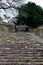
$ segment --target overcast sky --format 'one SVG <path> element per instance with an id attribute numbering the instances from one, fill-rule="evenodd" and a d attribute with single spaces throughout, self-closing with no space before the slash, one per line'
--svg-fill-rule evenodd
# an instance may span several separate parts
<path id="1" fill-rule="evenodd" d="M 32 2 L 36 3 L 36 4 L 41 6 L 43 9 L 43 0 L 26 0 L 26 2 L 30 2 L 28 1 Z"/>
<path id="2" fill-rule="evenodd" d="M 0 17 L 2 17 L 3 21 L 6 22 L 7 22 L 11 19 L 17 15 L 17 11 L 15 9 L 11 8 L 6 10 L 0 9 Z M 5 5 L 9 6 L 10 5 L 6 2 L 10 2 L 11 3 L 11 1 L 14 6 L 15 5 L 18 6 L 24 3 L 32 2 L 36 3 L 36 4 L 41 6 L 43 9 L 43 0 L 20 0 L 22 1 L 18 0 L 20 1 L 16 3 L 15 2 L 12 2 L 12 1 L 14 0 L 2 0 L 2 3 L 6 4 L 4 5 L 5 8 Z M 5 17 L 6 14 L 7 17 Z M 17 0 L 15 0 L 15 1 L 16 1 Z M 2 6 L 3 6 L 3 5 L 2 4 Z"/>

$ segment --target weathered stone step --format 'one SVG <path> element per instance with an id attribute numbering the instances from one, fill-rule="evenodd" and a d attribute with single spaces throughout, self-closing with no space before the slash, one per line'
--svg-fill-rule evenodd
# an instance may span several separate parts
<path id="1" fill-rule="evenodd" d="M 2 41 L 1 39 L 2 43 L 0 41 L 0 65 L 40 65 L 38 64 L 43 65 L 43 52 L 42 54 L 43 50 L 43 44 L 39 42 L 37 42 L 35 36 L 32 36 L 35 34 L 31 33 L 33 34 L 29 33 L 26 32 L 25 34 L 25 32 L 21 33 L 20 31 L 20 33 L 16 33 L 12 34 L 12 33 L 6 37 L 2 37 Z"/>
<path id="2" fill-rule="evenodd" d="M 43 64 L 43 62 L 38 63 L 40 62 L 24 62 L 26 63 L 22 62 L 0 62 L 0 65 L 7 65 L 5 64 L 12 65 L 21 65 L 19 64 L 26 65 L 38 65 L 41 64 L 39 65 Z"/>
<path id="3" fill-rule="evenodd" d="M 0 49 L 1 47 L 5 47 L 14 48 L 16 45 L 16 47 L 25 48 L 26 45 L 28 48 L 38 47 L 39 48 L 43 48 L 43 44 L 35 44 L 29 43 L 31 44 L 21 43 L 17 43 L 19 44 L 13 43 L 15 44 L 11 43 L 13 44 L 0 44 Z"/>
<path id="4" fill-rule="evenodd" d="M 37 50 L 43 50 L 43 47 L 40 47 L 36 48 L 38 47 L 34 48 L 36 47 L 31 47 L 25 46 L 25 48 L 20 48 L 17 46 L 16 48 L 10 47 L 11 48 L 7 47 L 1 47 L 0 50 L 13 50 L 11 49 L 18 50 L 16 49 L 21 50 L 34 50 L 32 51 Z"/>
<path id="5" fill-rule="evenodd" d="M 0 62 L 17 62 L 15 61 L 24 62 L 29 62 L 27 61 L 34 62 L 32 61 L 37 62 L 43 62 L 43 60 L 39 59 L 35 59 L 29 58 L 30 59 L 25 58 L 23 59 L 19 58 L 15 59 L 17 58 L 13 59 L 15 58 L 11 59 L 0 59 Z"/>

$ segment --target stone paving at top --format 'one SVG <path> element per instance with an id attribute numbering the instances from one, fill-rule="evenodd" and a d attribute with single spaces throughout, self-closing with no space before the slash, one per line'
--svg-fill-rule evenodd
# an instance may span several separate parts
<path id="1" fill-rule="evenodd" d="M 6 33 L 8 34 L 3 34 L 3 36 L 0 36 L 0 65 L 43 65 L 43 39 L 41 39 L 33 33 L 27 32 L 19 32 L 15 33 L 8 33 L 10 34 Z"/>

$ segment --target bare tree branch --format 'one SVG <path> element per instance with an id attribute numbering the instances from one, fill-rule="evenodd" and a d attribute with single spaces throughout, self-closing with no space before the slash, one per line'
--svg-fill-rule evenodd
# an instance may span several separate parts
<path id="1" fill-rule="evenodd" d="M 6 20 L 10 20 L 14 16 L 15 17 L 15 15 L 18 15 L 18 8 L 21 4 L 23 4 L 23 0 L 0 0 L 0 11 L 2 13 L 0 16 L 2 17 L 2 19 L 6 21 Z M 3 11 L 4 11 L 4 14 L 3 14 Z M 21 2 L 21 3 L 20 3 Z M 15 10 L 16 10 L 16 11 Z M 10 15 L 9 14 L 10 14 Z M 2 15 L 2 16 L 1 15 Z M 10 17 L 11 17 L 11 18 Z"/>
<path id="2" fill-rule="evenodd" d="M 19 7 L 14 6 L 16 5 L 12 6 L 14 5 L 9 5 L 9 6 L 3 3 L 0 4 L 0 9 L 8 9 L 12 7 L 13 8 L 17 9 Z"/>

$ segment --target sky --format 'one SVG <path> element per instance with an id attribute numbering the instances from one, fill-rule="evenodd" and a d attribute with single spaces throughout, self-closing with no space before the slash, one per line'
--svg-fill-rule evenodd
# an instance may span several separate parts
<path id="1" fill-rule="evenodd" d="M 11 8 L 6 10 L 0 9 L 0 16 L 3 20 L 3 21 L 7 23 L 9 20 L 10 22 L 10 18 L 11 19 L 16 16 L 17 16 L 18 12 L 17 14 L 18 10 L 17 12 L 14 8 Z M 7 2 L 11 3 L 12 2 L 12 4 L 18 6 L 24 3 L 32 2 L 36 3 L 36 4 L 41 6 L 43 9 L 43 0 L 22 0 L 17 3 L 13 2 L 12 1 L 14 0 L 2 0 L 2 3 L 6 4 L 3 6 L 6 7 L 5 5 L 9 6 L 9 4 Z M 16 1 L 17 0 L 15 0 L 15 1 Z M 6 16 L 6 17 L 5 18 L 5 16 Z"/>
<path id="2" fill-rule="evenodd" d="M 31 1 L 31 2 L 35 2 L 37 5 L 40 5 L 41 7 L 43 7 L 43 0 L 24 0 L 26 3 L 28 2 Z M 6 0 L 1 0 L 6 3 Z M 10 2 L 12 2 L 12 0 L 9 0 Z M 8 0 L 7 1 L 8 1 Z"/>
<path id="3" fill-rule="evenodd" d="M 43 0 L 26 0 L 26 2 L 30 2 L 28 1 L 32 2 L 36 3 L 36 4 L 41 6 L 43 9 Z"/>

